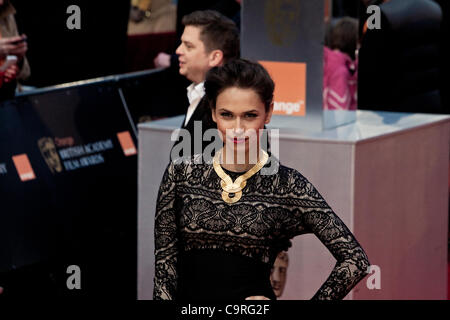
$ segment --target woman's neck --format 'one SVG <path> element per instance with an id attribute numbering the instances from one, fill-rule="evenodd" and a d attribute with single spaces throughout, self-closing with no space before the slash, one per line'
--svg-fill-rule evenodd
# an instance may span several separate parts
<path id="1" fill-rule="evenodd" d="M 222 163 L 222 167 L 227 170 L 233 172 L 241 173 L 246 172 L 251 169 L 254 165 L 255 164 L 230 164 Z"/>
<path id="2" fill-rule="evenodd" d="M 260 159 L 262 154 L 262 150 L 258 148 L 258 151 L 256 155 L 250 156 L 248 150 L 245 154 L 245 161 L 237 161 L 242 159 L 242 154 L 238 159 L 238 152 L 234 148 L 234 154 L 227 159 L 227 148 L 224 146 L 222 153 L 222 159 L 221 166 L 225 169 L 232 172 L 245 172 L 251 169 Z"/>

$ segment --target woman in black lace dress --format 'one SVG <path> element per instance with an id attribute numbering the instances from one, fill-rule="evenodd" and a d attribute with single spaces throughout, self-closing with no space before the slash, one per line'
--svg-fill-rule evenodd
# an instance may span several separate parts
<path id="1" fill-rule="evenodd" d="M 296 170 L 281 165 L 273 155 L 268 155 L 261 147 L 259 130 L 269 123 L 272 113 L 274 84 L 265 69 L 259 64 L 244 60 L 236 60 L 210 70 L 205 81 L 206 96 L 211 103 L 212 115 L 223 140 L 223 148 L 215 152 L 213 161 L 206 161 L 207 156 L 195 155 L 191 159 L 170 162 L 164 174 L 158 196 L 155 220 L 155 264 L 154 299 L 171 299 L 197 301 L 211 301 L 257 299 L 276 299 L 270 284 L 270 271 L 277 254 L 290 246 L 292 238 L 300 234 L 314 233 L 338 261 L 328 278 L 314 295 L 313 299 L 342 299 L 366 274 L 369 263 L 366 254 L 350 231 L 329 206 L 312 184 Z M 245 161 L 238 161 L 241 154 L 245 154 Z"/>

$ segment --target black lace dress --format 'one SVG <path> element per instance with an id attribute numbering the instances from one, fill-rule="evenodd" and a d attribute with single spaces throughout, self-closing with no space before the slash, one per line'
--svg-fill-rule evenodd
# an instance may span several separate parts
<path id="1" fill-rule="evenodd" d="M 262 295 L 275 300 L 270 284 L 270 270 L 278 253 L 289 248 L 293 237 L 307 233 L 314 233 L 338 261 L 328 278 L 312 299 L 342 299 L 366 274 L 369 262 L 365 252 L 345 225 L 328 205 L 311 183 L 296 170 L 281 165 L 273 156 L 263 169 L 276 168 L 268 175 L 260 171 L 249 179 L 240 200 L 232 205 L 224 202 L 221 196 L 220 178 L 210 163 L 195 163 L 195 156 L 188 161 L 169 164 L 164 174 L 158 196 L 155 220 L 155 262 L 154 299 L 171 299 L 195 301 L 209 301 L 242 300 L 249 296 Z M 234 180 L 241 174 L 224 170 Z"/>

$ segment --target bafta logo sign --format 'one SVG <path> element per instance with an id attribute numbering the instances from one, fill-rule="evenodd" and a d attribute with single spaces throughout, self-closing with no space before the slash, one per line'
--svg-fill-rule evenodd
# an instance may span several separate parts
<path id="1" fill-rule="evenodd" d="M 265 7 L 265 22 L 270 41 L 277 46 L 287 47 L 291 46 L 298 36 L 300 28 L 299 24 L 300 16 L 300 4 L 298 0 L 266 0 Z"/>
<path id="2" fill-rule="evenodd" d="M 48 166 L 52 173 L 60 172 L 62 171 L 62 167 L 60 159 L 57 152 L 56 147 L 52 138 L 46 137 L 45 137 L 38 140 L 38 144 L 40 151 Z"/>

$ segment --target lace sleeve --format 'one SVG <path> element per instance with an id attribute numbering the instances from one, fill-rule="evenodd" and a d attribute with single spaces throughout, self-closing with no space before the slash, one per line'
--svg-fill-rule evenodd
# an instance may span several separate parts
<path id="1" fill-rule="evenodd" d="M 317 292 L 312 299 L 317 300 L 322 300 L 343 299 L 351 290 L 354 286 L 366 276 L 369 263 L 367 255 L 348 228 L 334 212 L 311 183 L 297 172 L 294 176 L 294 186 L 297 197 L 302 203 L 297 221 L 291 226 L 296 230 L 304 230 L 300 233 L 313 232 L 328 249 L 337 261 L 330 275 Z"/>
<path id="2" fill-rule="evenodd" d="M 171 162 L 166 169 L 159 190 L 157 201 L 155 217 L 155 272 L 153 298 L 155 300 L 171 300 L 175 297 L 177 282 L 177 272 L 176 267 L 178 250 L 177 246 L 176 201 L 176 194 L 175 171 L 173 162 Z"/>

